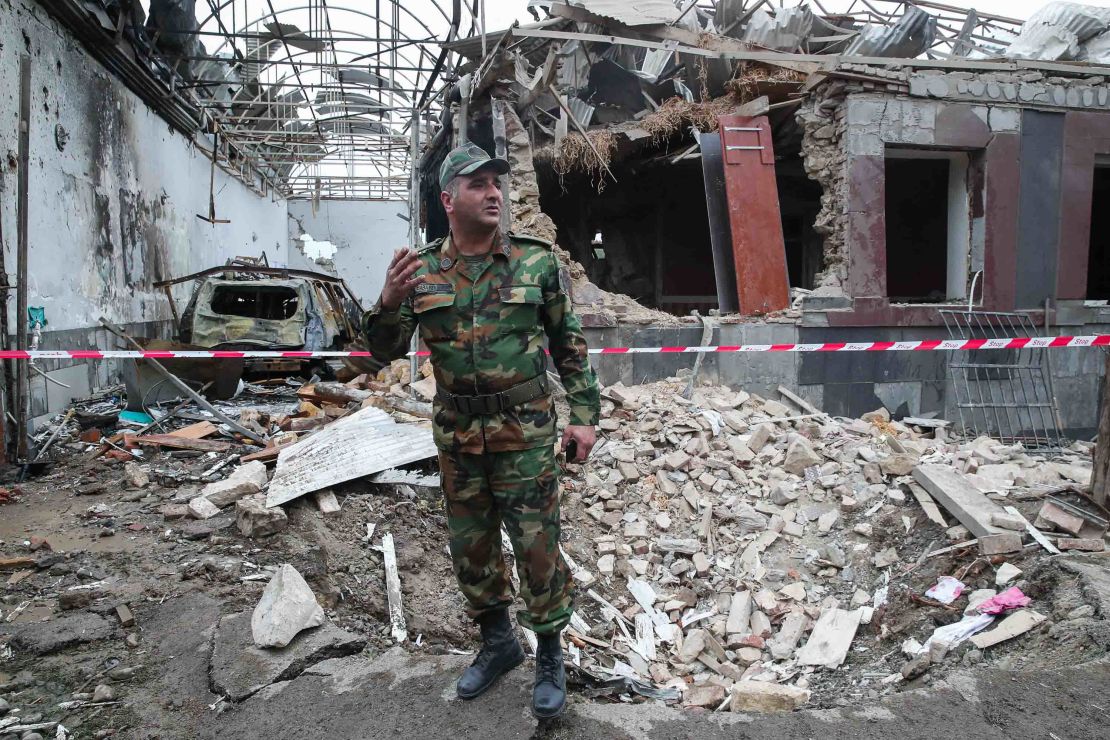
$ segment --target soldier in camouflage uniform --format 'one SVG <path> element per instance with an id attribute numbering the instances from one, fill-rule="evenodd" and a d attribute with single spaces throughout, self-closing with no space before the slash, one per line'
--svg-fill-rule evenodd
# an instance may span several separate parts
<path id="1" fill-rule="evenodd" d="M 548 242 L 530 237 L 499 232 L 502 201 L 496 175 L 509 172 L 507 161 L 492 158 L 473 144 L 451 151 L 440 171 L 441 198 L 451 226 L 450 235 L 415 252 L 403 249 L 394 256 L 378 306 L 366 315 L 364 328 L 372 354 L 385 363 L 405 354 L 415 328 L 430 351 L 437 388 L 433 420 L 447 510 L 454 573 L 482 633 L 483 645 L 474 663 L 460 678 L 456 689 L 461 698 L 474 698 L 525 658 L 507 617 L 512 595 L 501 549 L 502 524 L 512 542 L 527 610 L 518 614 L 522 624 L 536 633 L 539 641 L 533 711 L 540 718 L 558 716 L 565 704 L 565 687 L 560 636 L 572 613 L 572 584 L 560 548 L 558 467 L 555 459 L 556 415 L 548 385 L 544 338 L 567 393 L 571 416 L 561 444 L 575 443 L 577 461 L 584 461 L 594 443 L 599 411 L 598 384 L 588 362 L 587 345 L 565 287 L 562 269 Z"/>

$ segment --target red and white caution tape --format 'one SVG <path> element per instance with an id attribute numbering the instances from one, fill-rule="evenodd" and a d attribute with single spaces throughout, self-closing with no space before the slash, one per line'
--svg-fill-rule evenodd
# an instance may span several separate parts
<path id="1" fill-rule="evenodd" d="M 1025 337 L 980 339 L 921 340 L 916 341 L 791 344 L 754 344 L 727 346 L 614 347 L 589 349 L 591 355 L 673 353 L 809 352 L 912 351 L 1001 350 L 1009 349 L 1040 348 L 1110 347 L 1110 335 L 1086 335 L 1081 336 Z M 35 359 L 50 360 L 73 359 L 315 359 L 372 357 L 368 351 L 277 351 L 167 350 L 146 351 L 128 350 L 40 350 L 24 351 L 0 351 L 0 359 Z M 426 356 L 428 352 L 420 352 L 418 356 Z"/>

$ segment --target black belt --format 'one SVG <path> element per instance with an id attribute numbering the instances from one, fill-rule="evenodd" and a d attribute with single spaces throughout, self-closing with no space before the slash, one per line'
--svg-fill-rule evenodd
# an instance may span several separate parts
<path id="1" fill-rule="evenodd" d="M 502 392 L 482 395 L 466 395 L 454 394 L 442 389 L 437 391 L 437 399 L 446 407 L 464 415 L 490 415 L 539 398 L 548 394 L 548 381 L 546 373 L 509 388 Z"/>

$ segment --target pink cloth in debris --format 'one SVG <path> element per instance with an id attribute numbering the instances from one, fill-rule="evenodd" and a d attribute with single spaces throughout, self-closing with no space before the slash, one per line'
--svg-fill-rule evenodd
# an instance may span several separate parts
<path id="1" fill-rule="evenodd" d="M 977 607 L 977 611 L 983 614 L 996 615 L 1011 610 L 1026 606 L 1031 603 L 1031 599 L 1027 596 L 1017 587 L 1012 587 L 983 602 Z"/>

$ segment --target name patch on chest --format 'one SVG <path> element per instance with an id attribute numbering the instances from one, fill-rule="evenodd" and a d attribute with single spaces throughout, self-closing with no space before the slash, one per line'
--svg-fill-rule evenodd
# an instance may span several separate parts
<path id="1" fill-rule="evenodd" d="M 415 285 L 414 292 L 418 295 L 441 294 L 451 293 L 454 289 L 452 285 L 445 283 L 432 283 L 426 282 Z"/>

